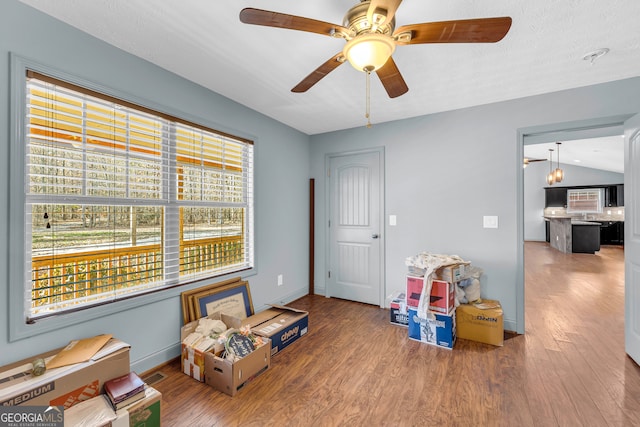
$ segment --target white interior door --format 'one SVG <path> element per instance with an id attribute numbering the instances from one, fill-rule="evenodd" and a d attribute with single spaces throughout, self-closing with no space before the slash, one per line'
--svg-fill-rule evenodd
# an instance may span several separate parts
<path id="1" fill-rule="evenodd" d="M 382 210 L 381 159 L 382 153 L 378 151 L 330 157 L 329 180 L 329 265 L 327 295 L 350 300 L 379 305 L 382 301 L 381 292 L 381 280 L 383 268 L 382 256 L 381 215 Z"/>
<path id="2" fill-rule="evenodd" d="M 625 175 L 624 179 L 625 203 L 625 311 L 625 349 L 627 353 L 636 363 L 640 364 L 640 197 L 638 193 L 640 189 L 640 113 L 625 122 Z"/>

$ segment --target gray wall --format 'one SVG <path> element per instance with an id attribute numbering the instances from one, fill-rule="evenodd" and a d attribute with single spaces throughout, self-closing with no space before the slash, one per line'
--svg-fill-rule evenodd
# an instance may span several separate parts
<path id="1" fill-rule="evenodd" d="M 385 148 L 385 215 L 397 214 L 398 226 L 385 226 L 386 288 L 389 292 L 403 287 L 405 268 L 403 259 L 420 251 L 457 254 L 485 269 L 482 297 L 502 300 L 507 328 L 518 329 L 518 287 L 522 285 L 521 245 L 523 177 L 520 129 L 640 112 L 640 78 L 632 79 L 382 124 L 309 137 L 81 33 L 14 0 L 4 0 L 0 12 L 0 169 L 6 174 L 0 189 L 0 204 L 7 206 L 9 190 L 21 191 L 21 184 L 8 181 L 9 89 L 9 51 L 129 94 L 201 119 L 203 123 L 228 132 L 256 139 L 256 234 L 258 274 L 249 278 L 255 307 L 260 310 L 267 302 L 288 301 L 307 292 L 307 259 L 308 177 L 316 178 L 316 293 L 325 292 L 325 154 L 378 147 Z M 10 342 L 8 335 L 7 294 L 10 285 L 6 277 L 0 281 L 0 300 L 6 305 L 0 311 L 0 365 L 66 344 L 70 339 L 108 332 L 132 344 L 133 369 L 143 371 L 177 355 L 180 304 L 178 292 L 167 292 L 165 299 L 36 337 Z M 0 209 L 0 271 L 6 274 L 12 245 L 8 240 L 8 212 Z M 482 215 L 498 215 L 499 229 L 482 229 Z M 285 286 L 276 287 L 276 274 L 284 274 Z M 281 167 L 283 157 L 288 167 Z"/>
<path id="2" fill-rule="evenodd" d="M 44 334 L 11 342 L 9 336 L 8 294 L 10 286 L 20 292 L 21 283 L 9 283 L 7 274 L 12 246 L 8 239 L 9 222 L 7 209 L 10 191 L 22 191 L 22 182 L 9 182 L 9 121 L 13 119 L 9 99 L 10 89 L 10 52 L 112 89 L 123 95 L 186 117 L 220 130 L 255 140 L 256 188 L 256 252 L 257 274 L 248 277 L 254 306 L 258 311 L 270 303 L 288 302 L 308 293 L 308 221 L 309 137 L 288 127 L 91 37 L 14 0 L 3 0 L 0 9 L 0 169 L 4 177 L 0 182 L 0 222 L 0 320 L 0 365 L 66 345 L 70 340 L 108 332 L 131 345 L 132 368 L 141 372 L 179 355 L 179 329 L 181 322 L 180 289 L 165 291 L 158 301 L 150 303 L 139 302 L 139 306 Z M 284 286 L 277 287 L 277 274 L 284 274 Z"/>
<path id="3" fill-rule="evenodd" d="M 535 162 L 524 169 L 524 239 L 532 241 L 545 241 L 545 230 L 544 221 L 542 217 L 545 203 L 545 191 L 543 187 L 547 187 L 546 176 L 549 172 L 549 162 Z M 624 174 L 565 164 L 561 164 L 561 168 L 565 171 L 565 176 L 560 186 L 600 185 L 611 184 L 620 184 L 624 182 Z"/>
<path id="4" fill-rule="evenodd" d="M 326 216 L 324 167 L 326 154 L 384 146 L 385 152 L 386 201 L 385 215 L 397 215 L 397 227 L 386 226 L 386 293 L 401 288 L 406 269 L 404 259 L 421 251 L 456 254 L 484 269 L 485 273 L 481 281 L 483 297 L 501 300 L 504 310 L 506 328 L 524 333 L 523 297 L 522 223 L 523 177 L 521 132 L 562 122 L 585 122 L 593 119 L 640 112 L 640 77 L 626 80 L 387 123 L 313 136 L 311 140 L 311 160 L 312 174 L 316 179 L 316 292 L 325 293 L 326 250 L 325 233 Z M 483 229 L 483 215 L 499 216 L 499 229 Z"/>

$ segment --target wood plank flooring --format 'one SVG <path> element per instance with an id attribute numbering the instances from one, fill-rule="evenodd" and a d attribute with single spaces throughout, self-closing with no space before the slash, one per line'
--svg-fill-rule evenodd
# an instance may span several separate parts
<path id="1" fill-rule="evenodd" d="M 624 352 L 624 257 L 622 247 L 605 246 L 596 254 L 562 254 L 545 243 L 527 242 L 525 246 L 526 284 L 526 334 L 509 336 L 502 348 L 459 339 L 452 351 L 408 340 L 406 329 L 389 324 L 389 312 L 378 307 L 315 295 L 301 298 L 290 305 L 309 311 L 309 333 L 273 358 L 271 368 L 232 398 L 181 374 L 179 360 L 158 368 L 167 378 L 153 385 L 163 394 L 163 426 L 228 426 L 640 426 L 640 368 Z"/>

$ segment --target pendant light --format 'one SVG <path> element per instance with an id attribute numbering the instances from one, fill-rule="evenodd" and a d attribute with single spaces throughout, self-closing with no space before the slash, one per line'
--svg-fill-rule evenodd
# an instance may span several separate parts
<path id="1" fill-rule="evenodd" d="M 555 182 L 555 174 L 552 168 L 553 159 L 552 152 L 554 151 L 553 149 L 549 149 L 549 159 L 550 163 L 549 164 L 549 169 L 550 167 L 549 173 L 547 176 L 547 183 L 552 186 Z"/>
<path id="2" fill-rule="evenodd" d="M 556 142 L 557 146 L 557 168 L 555 169 L 554 174 L 555 182 L 559 183 L 563 180 L 564 174 L 562 169 L 560 169 L 559 163 L 559 153 L 561 142 Z"/>

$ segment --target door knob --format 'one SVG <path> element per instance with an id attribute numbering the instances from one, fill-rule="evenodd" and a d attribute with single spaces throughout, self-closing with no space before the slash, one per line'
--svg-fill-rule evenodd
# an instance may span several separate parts
<path id="1" fill-rule="evenodd" d="M 379 237 L 379 235 L 377 234 L 373 234 L 372 237 L 374 239 L 378 239 Z"/>

